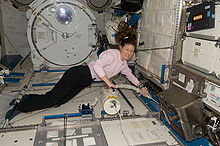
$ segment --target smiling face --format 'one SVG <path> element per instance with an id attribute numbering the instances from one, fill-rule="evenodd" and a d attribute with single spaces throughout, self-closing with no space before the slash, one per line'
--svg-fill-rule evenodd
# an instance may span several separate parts
<path id="1" fill-rule="evenodd" d="M 120 48 L 120 52 L 121 60 L 128 60 L 130 57 L 131 59 L 131 57 L 134 53 L 135 48 L 134 45 L 130 44 L 126 44 L 122 47 L 121 45 Z"/>

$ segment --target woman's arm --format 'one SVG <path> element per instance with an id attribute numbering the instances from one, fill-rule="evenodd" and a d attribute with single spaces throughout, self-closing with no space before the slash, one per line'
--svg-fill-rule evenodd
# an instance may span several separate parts
<path id="1" fill-rule="evenodd" d="M 94 70 L 100 79 L 102 79 L 108 86 L 110 89 L 111 87 L 115 88 L 115 86 L 108 78 L 105 72 L 104 67 L 109 66 L 114 62 L 115 58 L 115 52 L 114 52 L 110 50 L 106 51 L 102 52 L 102 53 L 99 57 L 99 59 L 97 59 L 94 65 Z"/>
<path id="2" fill-rule="evenodd" d="M 107 84 L 109 88 L 114 87 L 112 88 L 116 88 L 114 84 L 108 79 L 106 75 L 101 78 L 106 84 Z"/>
<path id="3" fill-rule="evenodd" d="M 131 81 L 134 85 L 141 89 L 142 91 L 143 96 L 150 96 L 148 97 L 152 98 L 146 87 L 144 87 L 144 84 L 138 81 L 138 80 L 133 74 L 131 70 L 127 65 L 128 64 L 126 64 L 121 72 L 122 74 L 126 75 L 126 78 Z"/>
<path id="4" fill-rule="evenodd" d="M 143 97 L 144 95 L 145 97 L 148 96 L 151 98 L 152 98 L 146 87 L 145 87 L 143 83 L 139 82 L 137 85 L 138 88 L 142 90 Z"/>

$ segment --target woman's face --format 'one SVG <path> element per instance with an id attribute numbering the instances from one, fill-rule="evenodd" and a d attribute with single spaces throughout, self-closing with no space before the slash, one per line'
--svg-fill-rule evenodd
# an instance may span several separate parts
<path id="1" fill-rule="evenodd" d="M 133 55 L 135 47 L 134 46 L 130 44 L 126 44 L 126 45 L 122 47 L 121 45 L 120 47 L 120 51 L 121 59 L 124 60 L 129 60 L 127 59 L 131 58 L 132 54 Z"/>

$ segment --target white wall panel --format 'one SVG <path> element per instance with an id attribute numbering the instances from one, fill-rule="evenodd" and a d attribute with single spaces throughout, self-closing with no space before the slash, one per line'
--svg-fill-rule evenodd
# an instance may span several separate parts
<path id="1" fill-rule="evenodd" d="M 215 73 L 218 75 L 220 75 L 220 49 L 217 47 L 215 47 L 215 42 L 192 38 L 188 37 L 183 43 L 183 48 L 182 59 L 184 63 L 207 73 Z"/>
<path id="2" fill-rule="evenodd" d="M 144 42 L 144 46 L 142 46 L 138 49 L 148 49 L 169 47 L 171 46 L 171 42 L 173 30 L 174 25 L 175 15 L 176 0 L 145 0 L 142 13 L 143 13 L 140 20 L 140 31 L 141 29 L 140 38 L 139 42 Z M 141 51 L 138 55 L 138 62 L 141 66 L 158 76 L 160 76 L 161 72 L 161 69 L 162 65 L 167 65 L 170 58 L 170 49 L 160 49 L 162 50 L 158 50 L 152 51 L 153 50 L 145 51 L 146 52 Z"/>
<path id="3" fill-rule="evenodd" d="M 151 68 L 149 68 L 149 64 L 151 57 L 151 53 L 149 52 L 138 52 L 137 55 L 137 63 L 141 66 L 148 70 Z"/>
<path id="4" fill-rule="evenodd" d="M 19 54 L 23 56 L 23 57 L 27 55 L 29 52 L 30 51 L 27 39 L 26 31 L 27 27 L 27 21 L 26 16 L 24 11 L 20 11 L 11 6 L 11 4 L 8 0 L 7 2 L 1 1 L 1 7 L 3 15 L 3 22 L 6 47 L 6 54 L 3 55 L 12 55 Z"/>

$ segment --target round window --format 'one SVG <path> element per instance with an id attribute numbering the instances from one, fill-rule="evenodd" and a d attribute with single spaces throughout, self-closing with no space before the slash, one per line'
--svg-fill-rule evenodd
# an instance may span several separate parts
<path id="1" fill-rule="evenodd" d="M 72 12 L 70 8 L 64 7 L 59 7 L 57 10 L 56 14 L 56 18 L 58 22 L 62 24 L 66 24 L 66 25 L 70 23 L 72 20 L 73 13 Z"/>

